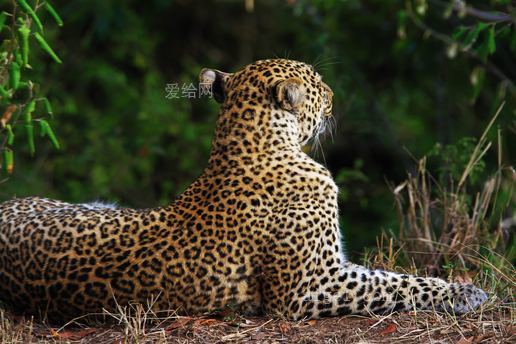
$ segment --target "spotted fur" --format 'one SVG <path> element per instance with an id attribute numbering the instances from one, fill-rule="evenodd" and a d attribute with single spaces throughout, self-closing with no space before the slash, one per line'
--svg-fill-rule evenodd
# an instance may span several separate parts
<path id="1" fill-rule="evenodd" d="M 312 66 L 296 61 L 277 59 L 256 62 L 233 74 L 206 69 L 201 72 L 201 82 L 210 84 L 215 99 L 222 103 L 208 165 L 200 177 L 169 206 L 150 209 L 129 209 L 100 204 L 77 205 L 36 197 L 10 200 L 0 205 L 0 299 L 27 313 L 43 312 L 52 317 L 65 318 L 136 302 L 145 303 L 152 298 L 154 310 L 174 310 L 191 313 L 211 312 L 231 304 L 244 311 L 286 315 L 292 319 L 311 318 L 348 314 L 364 314 L 432 308 L 462 313 L 477 307 L 486 300 L 486 294 L 474 286 L 451 283 L 435 278 L 426 278 L 368 269 L 348 262 L 344 252 L 338 218 L 337 189 L 329 171 L 302 151 L 301 146 L 320 132 L 331 117 L 332 92 Z"/>

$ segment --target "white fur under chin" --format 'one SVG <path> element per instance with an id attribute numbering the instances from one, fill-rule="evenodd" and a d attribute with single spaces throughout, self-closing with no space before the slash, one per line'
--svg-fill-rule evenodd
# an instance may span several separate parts
<path id="1" fill-rule="evenodd" d="M 118 208 L 116 204 L 112 203 L 101 202 L 99 201 L 95 201 L 93 202 L 81 204 L 80 205 L 87 208 L 88 209 L 94 210 L 103 209 L 116 209 Z"/>

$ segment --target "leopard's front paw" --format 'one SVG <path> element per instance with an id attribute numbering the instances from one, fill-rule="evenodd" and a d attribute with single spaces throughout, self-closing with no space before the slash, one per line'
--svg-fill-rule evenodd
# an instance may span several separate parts
<path id="1" fill-rule="evenodd" d="M 450 290 L 450 300 L 447 301 L 445 307 L 447 310 L 452 311 L 458 314 L 463 314 L 473 310 L 477 308 L 487 300 L 488 296 L 486 292 L 472 284 L 452 284 Z"/>

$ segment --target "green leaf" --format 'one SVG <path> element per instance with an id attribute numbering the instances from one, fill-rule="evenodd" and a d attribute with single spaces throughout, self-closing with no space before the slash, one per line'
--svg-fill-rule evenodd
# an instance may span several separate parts
<path id="1" fill-rule="evenodd" d="M 0 15 L 0 34 L 4 26 L 7 16 L 6 12 L 1 12 Z"/>
<path id="2" fill-rule="evenodd" d="M 5 128 L 6 128 L 7 134 L 7 144 L 9 145 L 13 145 L 15 136 L 12 130 L 12 126 L 9 124 L 7 124 Z"/>
<path id="3" fill-rule="evenodd" d="M 23 60 L 22 55 L 19 50 L 20 49 L 17 49 L 13 52 L 14 56 L 14 60 L 19 66 L 23 66 Z"/>
<path id="4" fill-rule="evenodd" d="M 14 60 L 11 64 L 9 81 L 10 85 L 11 88 L 15 90 L 18 88 L 20 80 L 21 75 L 20 70 L 20 65 L 16 62 Z"/>
<path id="5" fill-rule="evenodd" d="M 6 91 L 2 85 L 0 85 L 0 95 L 3 99 L 7 99 L 10 98 L 10 94 Z"/>
<path id="6" fill-rule="evenodd" d="M 470 75 L 470 81 L 473 87 L 473 93 L 472 100 L 475 101 L 479 95 L 482 89 L 484 83 L 485 77 L 485 69 L 480 66 L 475 67 Z"/>
<path id="7" fill-rule="evenodd" d="M 13 152 L 11 149 L 7 148 L 5 148 L 3 154 L 3 159 L 4 171 L 9 174 L 12 174 L 14 165 L 13 163 L 14 161 Z"/>
<path id="8" fill-rule="evenodd" d="M 24 123 L 28 125 L 29 124 L 32 122 L 32 112 L 35 110 L 36 104 L 35 100 L 31 100 L 25 107 L 22 115 L 24 122 Z"/>
<path id="9" fill-rule="evenodd" d="M 40 128 L 40 137 L 45 137 L 47 134 L 47 127 L 44 123 L 43 121 L 45 120 L 39 120 Z"/>
<path id="10" fill-rule="evenodd" d="M 452 35 L 452 38 L 456 41 L 457 41 L 464 36 L 464 35 L 468 30 L 468 28 L 464 26 L 459 26 Z"/>
<path id="11" fill-rule="evenodd" d="M 493 24 L 488 31 L 487 43 L 487 47 L 489 55 L 493 54 L 496 50 L 495 32 L 495 28 Z"/>
<path id="12" fill-rule="evenodd" d="M 43 101 L 46 113 L 50 115 L 53 115 L 53 110 L 50 101 L 46 98 L 42 98 L 42 102 Z"/>
<path id="13" fill-rule="evenodd" d="M 481 31 L 482 31 L 487 28 L 487 24 L 481 22 L 476 25 L 474 29 L 472 29 L 466 37 L 465 41 L 463 43 L 466 47 L 470 47 L 473 43 L 474 44 L 478 37 Z"/>
<path id="14" fill-rule="evenodd" d="M 45 120 L 40 120 L 39 123 L 40 123 L 41 135 L 42 137 L 47 136 L 49 136 L 48 137 L 52 143 L 52 144 L 56 149 L 60 149 L 60 145 L 58 140 L 49 123 Z"/>
<path id="15" fill-rule="evenodd" d="M 18 89 L 28 88 L 29 87 L 29 83 L 24 81 L 20 81 L 18 87 Z"/>
<path id="16" fill-rule="evenodd" d="M 57 63 L 61 64 L 62 62 L 61 60 L 48 44 L 42 36 L 37 32 L 34 34 L 36 39 L 43 50 L 49 54 Z"/>
<path id="17" fill-rule="evenodd" d="M 479 47 L 475 49 L 477 54 L 484 63 L 486 62 L 488 53 L 487 45 L 487 41 L 484 41 Z"/>
<path id="18" fill-rule="evenodd" d="M 23 12 L 24 12 L 31 16 L 39 30 L 39 31 L 43 32 L 43 26 L 39 18 L 36 14 L 35 12 L 26 1 L 27 0 L 16 0 Z"/>
<path id="19" fill-rule="evenodd" d="M 45 4 L 45 8 L 54 19 L 56 22 L 58 26 L 63 26 L 63 22 L 61 18 L 57 12 L 49 2 L 47 1 Z"/>
<path id="20" fill-rule="evenodd" d="M 27 26 L 23 25 L 18 29 L 18 30 L 20 37 L 21 42 L 22 58 L 22 65 L 25 66 L 28 64 L 29 44 L 29 40 L 30 30 Z"/>
<path id="21" fill-rule="evenodd" d="M 35 152 L 34 135 L 34 129 L 32 124 L 25 124 L 24 126 L 26 131 L 29 149 L 31 156 L 34 156 Z"/>

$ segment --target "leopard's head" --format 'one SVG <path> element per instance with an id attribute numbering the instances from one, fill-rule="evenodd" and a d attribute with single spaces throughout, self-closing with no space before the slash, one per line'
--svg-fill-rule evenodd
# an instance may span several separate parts
<path id="1" fill-rule="evenodd" d="M 226 73 L 212 69 L 202 69 L 200 76 L 201 84 L 210 86 L 214 99 L 223 105 L 221 113 L 230 113 L 239 120 L 243 117 L 254 120 L 254 123 L 260 123 L 274 130 L 285 130 L 289 135 L 293 135 L 300 145 L 306 144 L 309 139 L 321 133 L 325 128 L 332 115 L 332 101 L 333 93 L 329 86 L 324 83 L 320 74 L 316 72 L 312 66 L 302 62 L 284 59 L 271 59 L 258 61 L 249 65 L 235 73 Z"/>

